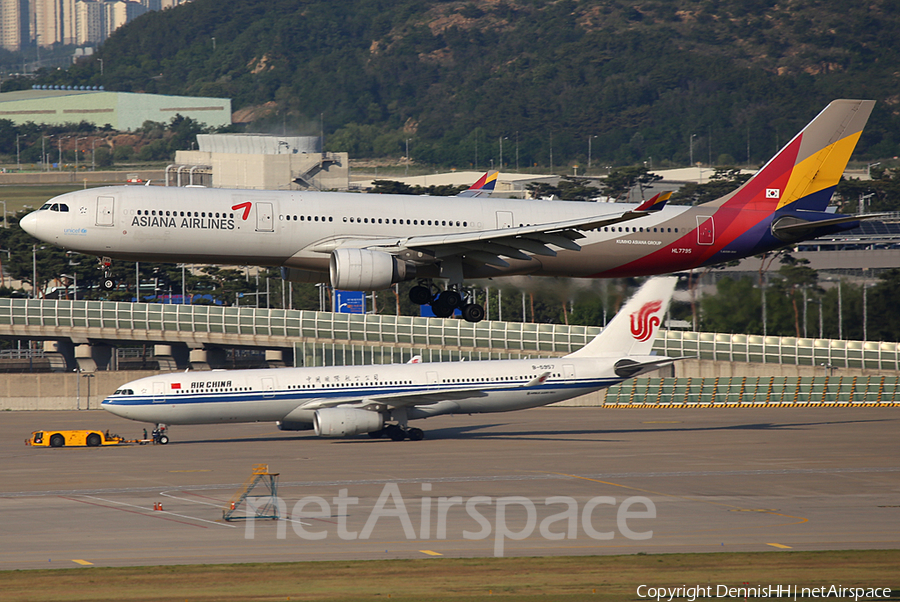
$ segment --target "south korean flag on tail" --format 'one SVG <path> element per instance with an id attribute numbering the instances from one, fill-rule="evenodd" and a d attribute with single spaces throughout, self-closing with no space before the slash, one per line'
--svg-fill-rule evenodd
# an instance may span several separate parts
<path id="1" fill-rule="evenodd" d="M 780 189 L 770 188 L 766 188 L 766 199 L 779 199 L 781 195 Z"/>

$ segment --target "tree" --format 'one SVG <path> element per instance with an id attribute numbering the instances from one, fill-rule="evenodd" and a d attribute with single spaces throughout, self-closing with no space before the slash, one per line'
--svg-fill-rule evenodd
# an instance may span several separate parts
<path id="1" fill-rule="evenodd" d="M 644 188 L 650 188 L 653 182 L 661 180 L 662 176 L 656 174 L 650 173 L 646 166 L 631 166 L 612 170 L 607 177 L 601 184 L 600 189 L 603 194 L 613 199 L 617 200 L 626 195 L 637 185 L 640 189 L 642 199 Z"/>
<path id="2" fill-rule="evenodd" d="M 692 182 L 686 184 L 673 194 L 669 202 L 673 204 L 679 204 L 698 205 L 715 200 L 733 191 L 750 179 L 751 175 L 742 173 L 739 169 L 731 167 L 717 168 L 706 184 L 700 184 Z"/>

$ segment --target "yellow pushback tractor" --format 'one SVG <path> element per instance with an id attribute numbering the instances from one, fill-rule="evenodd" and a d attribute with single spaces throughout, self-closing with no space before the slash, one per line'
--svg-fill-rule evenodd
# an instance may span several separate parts
<path id="1" fill-rule="evenodd" d="M 118 435 L 110 435 L 108 431 L 104 432 L 96 430 L 49 430 L 45 431 L 35 431 L 26 442 L 27 445 L 49 447 L 79 447 L 83 446 L 94 447 L 125 444 L 123 443 L 133 443 Z"/>

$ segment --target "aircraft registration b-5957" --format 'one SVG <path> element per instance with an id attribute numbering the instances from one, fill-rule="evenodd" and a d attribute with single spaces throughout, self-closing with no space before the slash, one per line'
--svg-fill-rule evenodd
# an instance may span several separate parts
<path id="1" fill-rule="evenodd" d="M 503 412 L 537 407 L 587 394 L 614 385 L 641 374 L 673 363 L 676 359 L 650 353 L 675 287 L 676 277 L 650 278 L 599 334 L 582 348 L 562 358 L 425 363 L 190 372 L 157 375 L 126 383 L 102 402 L 101 407 L 117 415 L 134 420 L 167 425 L 178 425 L 276 421 L 281 430 L 314 430 L 320 437 L 344 437 L 368 433 L 374 437 L 388 436 L 396 441 L 423 439 L 423 430 L 409 427 L 407 421 L 449 414 Z"/>
<path id="2" fill-rule="evenodd" d="M 325 283 L 344 290 L 382 290 L 400 281 L 420 280 L 409 292 L 414 303 L 431 305 L 436 316 L 449 316 L 459 306 L 465 319 L 478 322 L 485 314 L 463 283 L 465 279 L 522 275 L 592 278 L 625 277 L 670 273 L 752 256 L 804 240 L 847 229 L 868 216 L 836 214 L 828 210 L 831 197 L 874 106 L 874 100 L 834 100 L 744 185 L 719 199 L 697 206 L 667 206 L 662 195 L 639 204 L 573 202 L 484 198 L 496 177 L 495 172 L 455 198 L 300 191 L 263 191 L 137 186 L 95 188 L 61 195 L 22 219 L 20 225 L 34 237 L 73 251 L 97 255 L 106 268 L 115 260 L 280 266 L 286 280 Z M 435 294 L 434 279 L 446 280 L 446 289 Z M 103 288 L 115 286 L 106 270 Z"/>

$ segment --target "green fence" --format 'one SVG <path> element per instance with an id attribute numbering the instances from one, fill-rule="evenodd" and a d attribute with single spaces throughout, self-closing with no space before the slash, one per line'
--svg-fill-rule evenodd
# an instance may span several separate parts
<path id="1" fill-rule="evenodd" d="M 734 377 L 712 378 L 638 378 L 610 388 L 606 392 L 605 407 L 695 407 L 802 406 L 855 405 L 859 406 L 900 405 L 900 387 L 897 376 L 843 377 Z"/>

